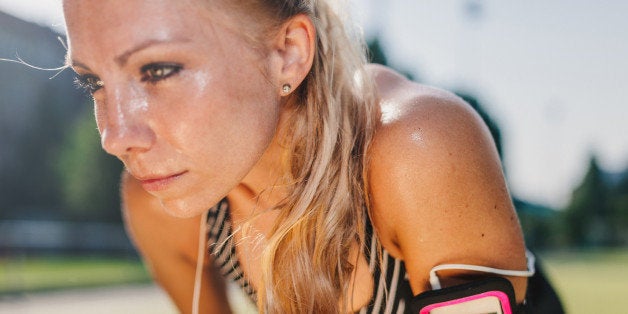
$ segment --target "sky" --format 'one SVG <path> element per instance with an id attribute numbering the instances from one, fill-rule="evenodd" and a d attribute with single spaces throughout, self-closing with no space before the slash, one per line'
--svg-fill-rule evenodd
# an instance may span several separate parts
<path id="1" fill-rule="evenodd" d="M 447 89 L 465 91 L 476 95 L 501 128 L 503 135 L 505 169 L 512 193 L 527 200 L 555 207 L 562 207 L 568 202 L 572 191 L 582 178 L 591 155 L 595 154 L 604 169 L 615 172 L 628 168 L 628 94 L 628 1 L 550 0 L 507 1 L 497 0 L 353 0 L 351 7 L 357 23 L 362 27 L 367 38 L 378 36 L 391 63 L 412 73 L 423 83 Z M 60 0 L 0 0 L 0 9 L 26 19 L 63 31 Z"/>

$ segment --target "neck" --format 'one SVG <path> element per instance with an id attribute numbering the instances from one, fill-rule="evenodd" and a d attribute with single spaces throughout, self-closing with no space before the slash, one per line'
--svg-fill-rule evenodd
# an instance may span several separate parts
<path id="1" fill-rule="evenodd" d="M 235 189 L 229 193 L 229 197 L 237 197 L 251 200 L 256 202 L 257 206 L 255 211 L 264 211 L 277 205 L 288 196 L 288 188 L 284 179 L 286 171 L 288 171 L 287 165 L 283 160 L 283 156 L 286 156 L 286 149 L 280 144 L 286 120 L 285 110 L 280 117 L 277 131 L 272 141 L 269 146 L 255 165 Z"/>

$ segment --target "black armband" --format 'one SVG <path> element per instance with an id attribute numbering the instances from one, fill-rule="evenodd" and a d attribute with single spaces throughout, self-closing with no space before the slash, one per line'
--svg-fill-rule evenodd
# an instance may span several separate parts
<path id="1" fill-rule="evenodd" d="M 416 296 L 412 300 L 409 313 L 418 314 L 509 314 L 518 313 L 514 290 L 512 285 L 507 279 L 500 277 L 491 277 L 486 279 L 475 281 L 468 283 L 436 290 L 427 291 Z"/>

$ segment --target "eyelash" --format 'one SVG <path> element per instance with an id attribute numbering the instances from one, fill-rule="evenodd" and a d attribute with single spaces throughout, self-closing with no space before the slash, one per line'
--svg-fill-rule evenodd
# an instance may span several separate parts
<path id="1" fill-rule="evenodd" d="M 174 63 L 152 63 L 144 66 L 139 70 L 142 76 L 141 79 L 144 82 L 148 82 L 154 84 L 162 80 L 164 80 L 178 73 L 183 69 L 182 65 Z"/>
<path id="2" fill-rule="evenodd" d="M 74 82 L 77 87 L 84 90 L 86 92 L 92 94 L 98 90 L 103 87 L 102 81 L 100 81 L 96 76 L 89 74 L 85 74 L 87 75 L 80 75 L 75 78 Z"/>
<path id="3" fill-rule="evenodd" d="M 155 84 L 172 76 L 177 74 L 183 69 L 183 65 L 172 63 L 152 63 L 141 67 L 140 71 L 141 75 L 141 81 Z M 96 76 L 91 74 L 86 74 L 77 76 L 74 81 L 76 86 L 91 94 L 93 94 L 104 86 L 103 82 Z"/>

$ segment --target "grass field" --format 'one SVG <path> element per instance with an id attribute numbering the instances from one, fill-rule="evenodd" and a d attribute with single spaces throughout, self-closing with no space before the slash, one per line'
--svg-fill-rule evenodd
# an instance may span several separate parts
<path id="1" fill-rule="evenodd" d="M 628 313 L 628 250 L 620 251 L 558 252 L 539 254 L 546 271 L 554 284 L 568 312 L 572 314 L 597 313 Z M 16 293 L 71 288 L 145 282 L 150 280 L 146 271 L 138 260 L 129 259 L 72 257 L 56 257 L 52 258 L 40 258 L 0 259 L 0 295 Z"/>
<path id="2" fill-rule="evenodd" d="M 40 257 L 36 258 L 0 258 L 0 295 L 4 294 L 50 290 L 57 289 L 74 288 L 132 283 L 146 282 L 150 280 L 147 272 L 137 259 L 127 258 L 75 257 Z"/>
<path id="3" fill-rule="evenodd" d="M 564 252 L 540 254 L 542 262 L 549 276 L 559 293 L 568 313 L 574 314 L 595 313 L 628 313 L 628 250 L 618 251 Z"/>

